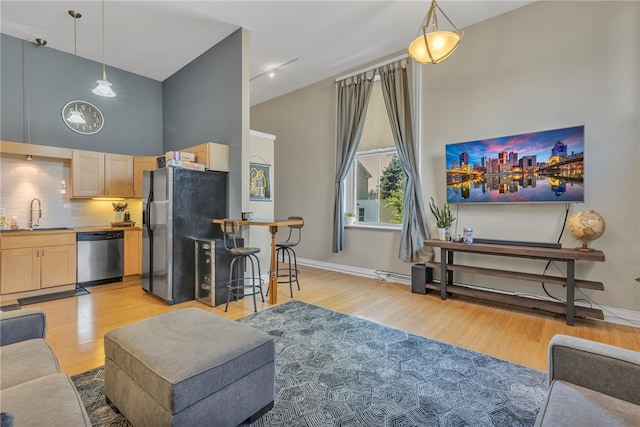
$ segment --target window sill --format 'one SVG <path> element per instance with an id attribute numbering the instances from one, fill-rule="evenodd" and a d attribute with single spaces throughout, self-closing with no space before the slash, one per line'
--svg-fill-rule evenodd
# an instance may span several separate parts
<path id="1" fill-rule="evenodd" d="M 391 231 L 402 231 L 402 225 L 395 226 L 391 225 L 369 224 L 357 223 L 352 225 L 344 225 L 345 228 L 364 229 L 380 230 Z"/>

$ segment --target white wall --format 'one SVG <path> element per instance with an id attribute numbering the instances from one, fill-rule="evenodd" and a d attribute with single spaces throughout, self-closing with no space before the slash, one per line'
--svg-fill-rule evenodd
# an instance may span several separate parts
<path id="1" fill-rule="evenodd" d="M 26 161 L 24 156 L 2 154 L 0 161 L 0 206 L 8 217 L 17 216 L 18 223 L 21 228 L 27 228 L 30 203 L 33 198 L 39 198 L 42 203 L 42 217 L 40 221 L 40 227 L 77 227 L 110 226 L 110 222 L 116 220 L 111 201 L 99 201 L 70 198 L 69 160 L 46 158 L 35 156 L 32 161 Z M 133 219 L 137 225 L 141 225 L 141 199 L 126 199 Z"/>
<path id="2" fill-rule="evenodd" d="M 639 2 L 538 2 L 466 29 L 463 42 L 452 56 L 436 67 L 425 67 L 423 75 L 423 119 L 424 129 L 422 149 L 423 190 L 441 202 L 445 200 L 444 144 L 579 125 L 585 125 L 585 203 L 571 205 L 571 212 L 595 209 L 607 220 L 607 230 L 604 236 L 590 245 L 605 252 L 606 263 L 577 263 L 576 277 L 605 282 L 605 292 L 583 290 L 585 295 L 603 305 L 634 310 L 640 310 L 640 287 L 633 279 L 639 276 L 640 246 L 640 224 L 639 220 L 640 190 L 637 163 L 640 158 L 639 143 Z M 468 226 L 473 227 L 474 235 L 489 238 L 549 242 L 555 242 L 563 228 L 565 204 L 522 205 L 460 205 L 458 230 Z M 484 277 L 459 275 L 459 280 L 507 289 L 540 294 L 540 285 Z M 500 261 L 485 257 L 459 256 L 460 260 L 469 259 L 539 273 L 544 267 L 544 262 L 535 263 L 523 260 Z M 564 247 L 578 247 L 579 243 L 566 230 L 561 242 Z M 551 294 L 558 297 L 565 296 L 564 288 L 548 285 Z M 553 266 L 550 273 L 560 274 Z M 606 34 L 615 34 L 614 40 Z"/>
<path id="3" fill-rule="evenodd" d="M 442 64 L 423 66 L 423 132 L 420 144 L 423 192 L 426 202 L 432 194 L 438 203 L 445 200 L 444 144 L 585 124 L 586 202 L 572 207 L 572 211 L 595 209 L 607 219 L 607 233 L 591 245 L 605 252 L 607 259 L 604 263 L 578 263 L 577 276 L 584 279 L 604 281 L 606 292 L 583 291 L 589 298 L 603 306 L 640 311 L 640 286 L 634 279 L 640 276 L 640 177 L 637 164 L 640 160 L 639 121 L 640 2 L 558 2 L 540 1 L 468 28 L 459 49 Z M 305 217 L 305 236 L 297 252 L 299 257 L 356 267 L 409 273 L 410 265 L 397 259 L 400 237 L 398 232 L 348 228 L 346 232 L 346 250 L 339 254 L 331 253 L 335 163 L 335 79 L 327 79 L 310 86 L 253 107 L 251 111 L 251 127 L 278 135 L 275 156 L 278 164 L 276 216 L 296 211 Z M 459 209 L 460 223 L 458 227 L 472 226 L 476 236 L 514 240 L 555 241 L 562 227 L 565 205 L 464 205 Z M 541 285 L 474 276 L 467 281 L 543 295 Z M 481 257 L 474 260 L 490 265 L 541 272 L 544 264 L 524 260 Z M 579 243 L 566 233 L 562 245 L 571 248 Z M 563 288 L 550 289 L 555 296 L 563 296 Z M 433 218 L 429 213 L 429 227 L 435 229 Z"/>
<path id="4" fill-rule="evenodd" d="M 271 201 L 249 201 L 249 211 L 254 213 L 254 218 L 274 218 L 274 208 L 276 191 L 273 181 L 275 174 L 274 149 L 275 136 L 273 135 L 251 130 L 249 140 L 249 162 L 254 163 L 258 163 L 271 165 L 270 172 L 270 187 Z M 268 227 L 248 227 L 249 241 L 248 245 L 254 247 L 258 247 L 262 250 L 259 255 L 262 273 L 266 273 L 270 265 L 270 248 L 271 242 L 270 233 Z"/>
<path id="5" fill-rule="evenodd" d="M 332 253 L 332 232 L 335 186 L 335 79 L 327 79 L 276 99 L 254 106 L 251 110 L 251 128 L 277 135 L 278 142 L 275 146 L 275 157 L 277 165 L 275 184 L 278 194 L 275 210 L 275 217 L 302 216 L 305 220 L 302 240 L 296 251 L 298 257 L 321 262 L 410 274 L 411 264 L 399 260 L 400 230 L 365 229 L 360 227 L 346 227 L 346 249 L 338 254 Z"/>

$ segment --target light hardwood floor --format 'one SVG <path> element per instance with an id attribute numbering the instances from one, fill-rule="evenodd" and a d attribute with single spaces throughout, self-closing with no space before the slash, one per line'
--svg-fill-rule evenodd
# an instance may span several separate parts
<path id="1" fill-rule="evenodd" d="M 444 301 L 435 293 L 427 295 L 412 294 L 408 286 L 306 267 L 301 267 L 301 291 L 294 290 L 294 298 L 350 315 L 357 316 L 423 336 L 480 352 L 523 365 L 547 371 L 547 344 L 554 335 L 559 333 L 576 336 L 640 351 L 640 328 L 619 325 L 586 319 L 577 319 L 574 327 L 566 325 L 565 319 L 548 314 L 456 297 L 452 297 Z M 88 295 L 36 304 L 47 313 L 47 340 L 59 359 L 62 371 L 74 375 L 104 364 L 103 336 L 111 329 L 151 316 L 188 307 L 199 307 L 234 320 L 254 312 L 251 298 L 230 304 L 229 313 L 224 313 L 224 305 L 213 308 L 196 301 L 187 302 L 170 306 L 141 290 L 140 279 L 113 284 L 91 287 Z M 280 284 L 278 299 L 280 304 L 290 300 L 288 286 Z M 269 308 L 270 304 L 258 302 L 258 310 Z"/>

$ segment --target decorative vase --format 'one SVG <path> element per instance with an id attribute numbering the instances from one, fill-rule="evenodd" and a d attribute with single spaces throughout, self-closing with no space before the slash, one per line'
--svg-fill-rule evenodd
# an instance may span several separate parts
<path id="1" fill-rule="evenodd" d="M 123 220 L 123 218 L 124 212 L 120 211 L 116 211 L 115 214 L 115 222 L 122 222 Z"/>
<path id="2" fill-rule="evenodd" d="M 354 225 L 355 223 L 355 217 L 345 217 L 345 225 Z"/>
<path id="3" fill-rule="evenodd" d="M 444 241 L 446 240 L 446 233 L 447 229 L 445 228 L 438 228 L 438 239 Z"/>

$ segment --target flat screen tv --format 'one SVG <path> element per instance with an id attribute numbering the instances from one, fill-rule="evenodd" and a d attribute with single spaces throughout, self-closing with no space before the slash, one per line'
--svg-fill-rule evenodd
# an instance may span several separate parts
<path id="1" fill-rule="evenodd" d="M 571 127 L 446 145 L 446 166 L 447 202 L 452 204 L 465 203 L 491 203 L 584 202 L 584 126 Z"/>

